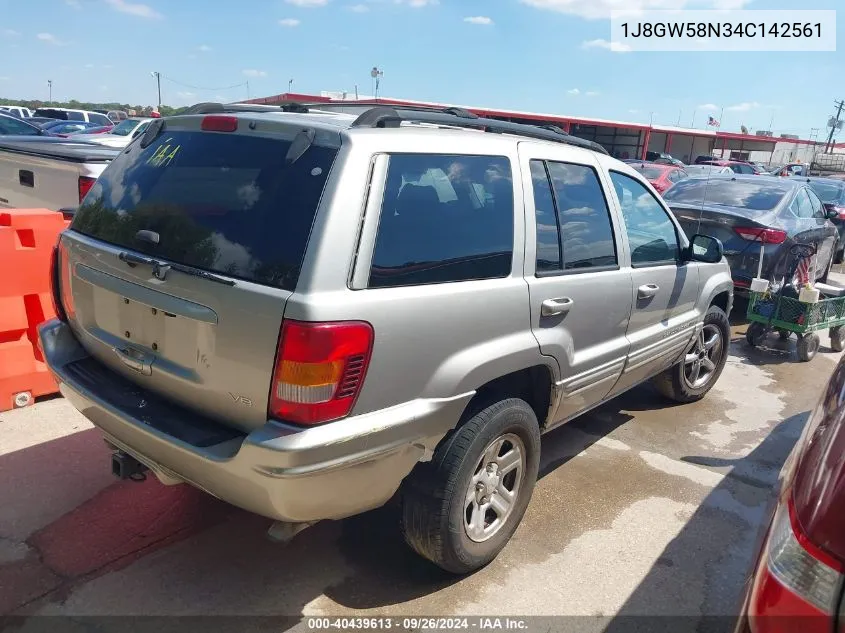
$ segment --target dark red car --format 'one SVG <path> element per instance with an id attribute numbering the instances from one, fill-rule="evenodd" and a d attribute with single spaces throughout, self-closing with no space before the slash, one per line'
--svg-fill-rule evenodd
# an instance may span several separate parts
<path id="1" fill-rule="evenodd" d="M 631 167 L 640 172 L 652 185 L 661 195 L 675 183 L 688 177 L 688 174 L 683 169 L 673 165 L 649 162 L 638 162 L 636 163 L 629 163 Z"/>
<path id="2" fill-rule="evenodd" d="M 746 586 L 746 594 L 735 633 L 832 633 L 845 631 L 845 598 L 843 592 L 845 573 L 845 358 L 834 372 L 819 403 L 807 423 L 802 435 L 782 470 L 776 496 L 762 542 Z"/>

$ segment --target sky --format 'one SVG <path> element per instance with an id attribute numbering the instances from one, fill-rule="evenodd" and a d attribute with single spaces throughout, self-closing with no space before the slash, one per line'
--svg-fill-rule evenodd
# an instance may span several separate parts
<path id="1" fill-rule="evenodd" d="M 654 8 L 837 9 L 838 0 L 569 0 L 178 0 L 43 0 L 39 2 L 0 0 L 0 98 L 48 99 L 47 80 L 52 80 L 54 99 L 155 105 L 157 97 L 153 70 L 161 74 L 162 103 L 174 106 L 217 100 L 233 101 L 288 92 L 315 94 L 328 90 L 372 95 L 371 69 L 377 65 L 383 72 L 379 94 L 389 97 L 670 125 L 705 127 L 708 116 L 721 117 L 721 130 L 738 132 L 741 126 L 809 137 L 813 127 L 824 137 L 827 120 L 835 112 L 834 101 L 845 97 L 845 55 L 841 51 L 786 53 L 619 52 L 609 49 L 609 11 L 616 6 Z M 837 30 L 843 33 L 844 10 L 837 17 Z"/>

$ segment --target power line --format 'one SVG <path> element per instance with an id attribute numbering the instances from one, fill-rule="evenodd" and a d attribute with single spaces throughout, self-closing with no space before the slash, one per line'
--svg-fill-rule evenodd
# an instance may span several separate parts
<path id="1" fill-rule="evenodd" d="M 241 87 L 248 86 L 248 81 L 233 85 L 230 86 L 213 88 L 201 87 L 189 84 L 172 79 L 172 78 L 161 75 L 161 77 L 174 84 L 193 89 L 197 90 L 210 91 L 219 91 L 232 89 Z"/>

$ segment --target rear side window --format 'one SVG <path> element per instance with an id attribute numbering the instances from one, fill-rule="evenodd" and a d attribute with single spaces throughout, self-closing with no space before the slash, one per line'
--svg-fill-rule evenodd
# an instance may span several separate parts
<path id="1" fill-rule="evenodd" d="M 85 117 L 82 112 L 72 111 L 67 111 L 67 120 L 80 121 L 84 121 Z"/>
<path id="2" fill-rule="evenodd" d="M 506 157 L 426 154 L 397 154 L 390 157 L 386 185 L 368 285 L 373 288 L 418 285 L 505 277 L 510 274 L 513 249 L 513 186 L 510 162 Z"/>
<path id="3" fill-rule="evenodd" d="M 72 228 L 91 237 L 170 261 L 289 290 L 294 290 L 317 208 L 337 150 L 315 144 L 291 165 L 284 160 L 291 142 L 243 134 L 177 131 L 166 131 L 146 149 L 135 142 L 109 165 L 90 191 L 73 220 Z M 139 230 L 152 230 L 160 235 L 158 245 L 136 239 Z"/>
<path id="4" fill-rule="evenodd" d="M 89 114 L 89 118 L 90 122 L 95 123 L 101 126 L 107 126 L 112 124 L 112 122 L 107 116 L 97 113 Z"/>

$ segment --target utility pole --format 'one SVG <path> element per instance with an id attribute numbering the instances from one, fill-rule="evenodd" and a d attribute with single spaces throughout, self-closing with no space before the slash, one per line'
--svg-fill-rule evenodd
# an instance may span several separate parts
<path id="1" fill-rule="evenodd" d="M 48 103 L 52 105 L 52 80 L 48 80 L 47 82 L 49 93 L 49 98 Z"/>
<path id="2" fill-rule="evenodd" d="M 158 110 L 160 113 L 161 107 L 161 90 L 160 83 L 161 75 L 159 71 L 154 71 L 150 74 L 157 80 L 158 103 Z"/>
<path id="3" fill-rule="evenodd" d="M 845 103 L 841 100 L 833 104 L 837 106 L 837 114 L 828 121 L 828 125 L 831 129 L 825 148 L 825 153 L 832 153 L 833 147 L 833 137 L 836 130 L 841 129 L 842 123 L 840 117 L 844 106 L 845 108 Z"/>
<path id="4" fill-rule="evenodd" d="M 292 91 L 292 84 L 293 86 L 294 79 L 290 78 L 288 84 L 288 93 L 291 93 Z"/>
<path id="5" fill-rule="evenodd" d="M 246 84 L 247 100 L 251 99 L 250 98 L 250 89 L 249 82 L 247 79 Z"/>

